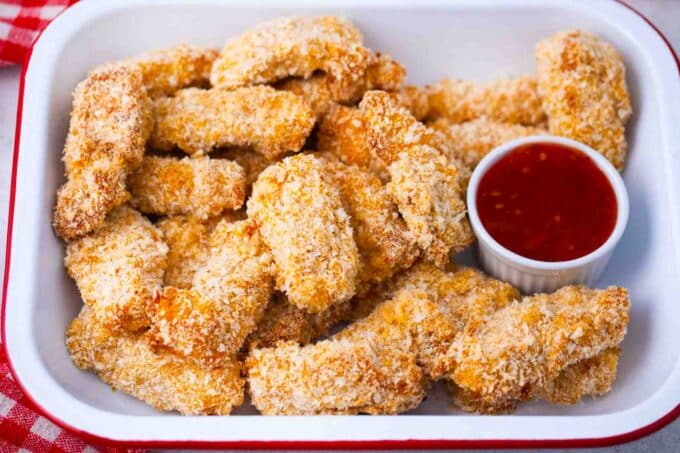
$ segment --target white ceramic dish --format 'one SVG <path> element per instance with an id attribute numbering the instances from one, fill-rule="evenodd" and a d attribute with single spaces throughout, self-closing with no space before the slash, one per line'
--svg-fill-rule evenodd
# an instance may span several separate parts
<path id="1" fill-rule="evenodd" d="M 673 56 L 659 34 L 639 16 L 622 5 L 609 1 L 562 1 L 510 0 L 501 3 L 481 0 L 408 2 L 350 1 L 315 2 L 300 0 L 287 2 L 244 0 L 228 2 L 213 0 L 124 0 L 116 2 L 84 2 L 76 5 L 51 24 L 36 45 L 23 80 L 13 178 L 3 310 L 4 344 L 17 379 L 26 392 L 52 419 L 89 437 L 149 446 L 278 447 L 454 447 L 599 445 L 627 440 L 658 429 L 680 413 L 680 366 L 678 345 L 680 341 L 680 282 L 675 275 L 679 262 L 680 129 L 676 123 L 680 115 L 680 80 Z M 312 417 L 185 417 L 159 413 L 132 398 L 111 391 L 93 375 L 74 368 L 63 346 L 65 328 L 80 308 L 81 300 L 62 266 L 64 247 L 51 231 L 50 216 L 56 190 L 63 178 L 60 157 L 68 122 L 72 89 L 90 68 L 101 62 L 183 42 L 218 46 L 251 25 L 272 16 L 320 12 L 345 14 L 361 26 L 369 46 L 390 52 L 409 69 L 411 83 L 423 83 L 450 76 L 482 80 L 534 71 L 532 45 L 539 39 L 566 28 L 580 27 L 595 32 L 618 47 L 626 62 L 635 115 L 629 126 L 630 156 L 624 175 L 631 201 L 629 226 L 598 286 L 617 283 L 630 288 L 633 304 L 631 321 L 614 390 L 603 398 L 568 407 L 526 404 L 513 416 L 483 417 L 453 411 L 439 387 L 416 412 L 397 417 L 318 416 Z M 254 413 L 245 408 L 238 413 Z"/>
<path id="2" fill-rule="evenodd" d="M 550 292 L 570 284 L 579 284 L 596 285 L 625 230 L 629 213 L 629 201 L 625 185 L 619 173 L 608 160 L 587 145 L 567 138 L 547 135 L 538 135 L 513 140 L 503 144 L 493 150 L 480 161 L 472 173 L 467 190 L 468 218 L 477 239 L 478 256 L 481 266 L 492 276 L 511 283 L 525 293 Z M 510 152 L 524 145 L 534 143 L 551 143 L 577 149 L 589 157 L 608 179 L 614 191 L 617 205 L 617 216 L 614 228 L 609 237 L 600 247 L 588 254 L 568 261 L 548 262 L 527 258 L 511 251 L 496 241 L 489 233 L 479 218 L 476 202 L 478 187 L 482 178 L 496 162 Z"/>

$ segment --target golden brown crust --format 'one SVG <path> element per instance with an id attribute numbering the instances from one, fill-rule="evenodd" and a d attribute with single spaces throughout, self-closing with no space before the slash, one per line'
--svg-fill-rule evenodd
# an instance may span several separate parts
<path id="1" fill-rule="evenodd" d="M 322 311 L 334 304 L 348 300 L 355 292 L 359 258 L 348 215 L 343 208 L 341 195 L 328 181 L 321 162 L 311 155 L 298 155 L 287 158 L 267 168 L 260 176 L 254 185 L 252 195 L 247 204 L 248 215 L 253 218 L 260 228 L 264 242 L 271 248 L 275 264 L 277 277 L 277 289 L 285 292 L 292 304 L 312 312 Z"/>
<path id="2" fill-rule="evenodd" d="M 299 151 L 304 144 L 314 124 L 314 118 L 310 109 L 301 97 L 285 91 L 278 91 L 268 86 L 243 87 L 232 91 L 216 89 L 205 90 L 192 88 L 177 91 L 173 97 L 158 98 L 154 102 L 155 127 L 150 139 L 151 147 L 160 150 L 171 150 L 176 146 L 189 154 L 201 154 L 209 152 L 214 148 L 226 146 L 249 147 L 273 160 L 287 152 Z"/>
<path id="3" fill-rule="evenodd" d="M 512 79 L 501 79 L 488 84 L 482 85 L 463 80 L 445 79 L 424 89 L 428 97 L 429 111 L 425 116 L 429 119 L 445 118 L 454 123 L 460 123 L 482 117 L 486 117 L 495 121 L 526 125 L 538 125 L 544 122 L 545 116 L 534 76 L 525 76 Z"/>
<path id="4" fill-rule="evenodd" d="M 129 176 L 128 183 L 132 195 L 131 204 L 142 212 L 159 215 L 173 215 L 188 214 L 204 219 L 218 215 L 228 209 L 233 210 L 238 209 L 243 205 L 245 197 L 245 172 L 237 163 L 222 159 L 211 159 L 206 156 L 178 159 L 170 157 L 146 156 L 136 171 Z"/>
<path id="5" fill-rule="evenodd" d="M 453 365 L 452 379 L 461 387 L 490 403 L 527 398 L 537 388 L 556 378 L 567 366 L 596 355 L 608 348 L 616 346 L 623 338 L 628 322 L 630 305 L 626 289 L 611 287 L 605 290 L 596 290 L 576 286 L 563 288 L 552 294 L 539 294 L 502 309 L 479 322 L 469 323 L 461 334 L 454 341 L 449 352 Z"/>
<path id="6" fill-rule="evenodd" d="M 143 337 L 110 331 L 97 321 L 89 307 L 84 307 L 78 317 L 73 320 L 66 334 L 66 344 L 73 362 L 80 368 L 96 372 L 102 380 L 114 388 L 144 401 L 150 405 L 162 411 L 177 411 L 185 415 L 228 415 L 232 409 L 243 403 L 245 381 L 240 375 L 241 364 L 233 359 L 220 368 L 209 370 L 167 354 L 154 354 Z"/>
<path id="7" fill-rule="evenodd" d="M 95 316 L 110 329 L 125 329 L 131 331 L 136 331 L 149 325 L 149 308 L 153 299 L 162 286 L 163 274 L 165 269 L 168 249 L 162 238 L 160 231 L 138 212 L 126 206 L 115 208 L 108 216 L 105 223 L 95 231 L 69 243 L 66 252 L 65 265 L 70 276 L 75 280 L 85 304 L 91 307 Z"/>
<path id="8" fill-rule="evenodd" d="M 72 240 L 93 230 L 103 223 L 108 212 L 129 199 L 124 180 L 130 171 L 141 161 L 153 121 L 149 99 L 143 86 L 143 81 L 138 72 L 113 67 L 94 71 L 75 88 L 69 131 L 63 153 L 63 160 L 65 164 L 67 181 L 58 191 L 53 223 L 56 234 L 67 240 Z"/>
<path id="9" fill-rule="evenodd" d="M 423 120 L 429 113 L 429 105 L 427 93 L 416 86 L 405 86 L 389 93 L 390 95 L 397 104 L 405 108 L 419 121 Z M 374 89 L 382 89 L 386 91 L 392 91 L 387 89 L 377 87 Z"/>
<path id="10" fill-rule="evenodd" d="M 543 107 L 548 115 L 549 129 L 552 134 L 564 136 L 586 143 L 605 156 L 619 170 L 623 169 L 627 148 L 624 126 L 632 112 L 625 80 L 625 67 L 620 56 L 613 46 L 588 33 L 576 30 L 556 34 L 536 44 L 535 54 L 538 72 L 539 88 L 543 97 Z"/>
<path id="11" fill-rule="evenodd" d="M 355 166 L 343 164 L 331 153 L 317 153 L 323 162 L 325 170 L 331 181 L 339 190 L 345 210 L 349 215 L 361 262 L 361 267 L 358 274 L 360 292 L 367 289 L 369 285 L 378 283 L 390 277 L 400 269 L 409 267 L 415 260 L 418 254 L 418 250 L 404 221 L 400 218 L 398 210 L 391 200 L 387 191 L 378 177 Z"/>
<path id="12" fill-rule="evenodd" d="M 180 45 L 175 47 L 153 51 L 138 56 L 107 64 L 102 67 L 120 67 L 139 72 L 142 77 L 144 86 L 149 96 L 155 98 L 162 96 L 170 96 L 179 89 L 196 86 L 201 87 L 208 86 L 211 67 L 218 54 L 218 50 L 210 48 L 204 48 L 188 45 Z"/>
<path id="13" fill-rule="evenodd" d="M 222 219 L 210 236 L 210 254 L 203 267 L 196 272 L 192 289 L 179 289 L 167 286 L 155 301 L 152 327 L 149 334 L 153 346 L 159 350 L 168 350 L 209 367 L 219 366 L 236 354 L 243 344 L 247 336 L 255 327 L 273 291 L 273 279 L 271 257 L 261 240 L 257 229 L 249 219 L 233 223 Z"/>
<path id="14" fill-rule="evenodd" d="M 301 347 L 296 342 L 281 342 L 274 348 L 256 349 L 251 352 L 245 363 L 248 376 L 250 397 L 253 403 L 262 414 L 269 415 L 358 414 L 396 414 L 416 407 L 425 396 L 425 381 L 413 355 L 396 347 L 384 348 L 369 334 L 358 342 L 343 339 L 322 341 L 318 343 Z"/>
<path id="15" fill-rule="evenodd" d="M 213 86 L 231 89 L 244 86 L 274 82 L 292 76 L 308 78 L 316 71 L 320 70 L 328 74 L 334 96 L 343 97 L 356 83 L 365 72 L 373 57 L 372 52 L 363 46 L 360 32 L 347 20 L 331 16 L 279 18 L 262 23 L 228 42 L 213 65 L 211 76 Z"/>
<path id="16" fill-rule="evenodd" d="M 273 163 L 268 158 L 261 154 L 251 150 L 240 148 L 231 148 L 214 152 L 210 157 L 228 159 L 234 161 L 243 168 L 245 175 L 245 189 L 246 197 L 249 196 L 252 190 L 252 186 L 257 179 L 260 173 L 266 168 Z"/>

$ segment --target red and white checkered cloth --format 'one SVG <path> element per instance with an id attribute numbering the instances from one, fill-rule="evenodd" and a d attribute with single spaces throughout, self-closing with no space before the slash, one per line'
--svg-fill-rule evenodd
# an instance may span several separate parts
<path id="1" fill-rule="evenodd" d="M 143 451 L 134 449 L 129 450 L 91 444 L 52 423 L 28 400 L 12 377 L 7 361 L 4 350 L 0 348 L 0 453 L 11 452 L 42 452 L 59 453 Z M 24 63 L 34 42 L 49 22 L 77 0 L 0 0 L 0 67 L 7 65 Z"/>
<path id="2" fill-rule="evenodd" d="M 0 0 L 0 66 L 23 63 L 33 44 L 43 29 L 60 13 L 77 0 Z"/>

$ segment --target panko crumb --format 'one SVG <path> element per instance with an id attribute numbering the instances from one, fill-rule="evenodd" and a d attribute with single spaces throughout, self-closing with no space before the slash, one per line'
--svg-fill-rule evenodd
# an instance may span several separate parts
<path id="1" fill-rule="evenodd" d="M 268 86 L 256 86 L 236 89 L 232 91 L 217 89 L 208 90 L 189 88 L 176 92 L 173 97 L 160 97 L 153 102 L 155 126 L 150 138 L 151 147 L 158 150 L 171 150 L 177 147 L 189 154 L 205 154 L 218 147 L 234 146 L 251 148 L 273 160 L 288 152 L 296 152 L 302 148 L 314 124 L 313 112 L 302 98 L 292 93 L 277 90 Z"/>
<path id="2" fill-rule="evenodd" d="M 161 232 L 137 211 L 126 206 L 121 206 L 111 212 L 102 226 L 93 232 L 68 244 L 64 263 L 69 274 L 75 281 L 85 304 L 92 308 L 94 315 L 108 328 L 115 330 L 123 329 L 131 331 L 137 331 L 149 325 L 149 310 L 153 299 L 162 287 L 163 275 L 166 265 L 168 247 L 163 241 Z"/>
<path id="3" fill-rule="evenodd" d="M 625 125 L 632 113 L 631 105 L 625 80 L 625 68 L 621 56 L 612 45 L 601 40 L 595 35 L 577 30 L 558 33 L 537 43 L 535 50 L 539 88 L 543 99 L 543 107 L 548 115 L 549 130 L 553 134 L 571 138 L 589 145 L 606 157 L 618 170 L 623 169 L 627 150 L 625 135 Z"/>
<path id="4" fill-rule="evenodd" d="M 439 118 L 445 118 L 454 123 L 460 123 L 482 117 L 501 122 L 531 126 L 539 125 L 545 121 L 545 114 L 537 86 L 536 76 L 524 76 L 511 79 L 502 79 L 486 84 L 477 84 L 468 81 L 451 79 L 446 79 L 424 88 L 428 98 L 429 109 L 425 119 L 432 120 Z"/>
<path id="5" fill-rule="evenodd" d="M 362 37 L 359 31 L 346 19 L 330 16 L 304 16 L 279 18 L 259 24 L 226 44 L 212 68 L 211 79 L 213 86 L 229 89 L 251 85 L 271 83 L 292 76 L 308 78 L 316 71 L 322 71 L 328 74 L 331 92 L 337 97 L 343 97 L 347 95 L 362 76 L 373 59 L 373 53 L 362 45 Z"/>
<path id="6" fill-rule="evenodd" d="M 130 177 L 128 183 L 132 197 L 130 203 L 142 212 L 159 215 L 175 215 L 188 214 L 204 219 L 221 214 L 224 210 L 237 210 L 243 205 L 245 197 L 245 172 L 238 163 L 223 159 L 211 159 L 206 156 L 178 159 L 172 157 L 146 156 L 139 167 Z"/>
<path id="7" fill-rule="evenodd" d="M 234 359 L 215 369 L 207 369 L 167 354 L 156 354 L 150 348 L 143 335 L 135 335 L 107 330 L 96 318 L 91 310 L 86 305 L 71 323 L 66 334 L 66 346 L 73 362 L 81 369 L 93 371 L 114 390 L 118 390 L 137 398 L 161 411 L 176 411 L 184 415 L 228 415 L 234 407 L 243 404 L 245 380 L 240 376 L 241 364 Z"/>
<path id="8" fill-rule="evenodd" d="M 247 204 L 247 213 L 259 226 L 264 241 L 271 250 L 275 262 L 277 289 L 285 292 L 291 303 L 312 312 L 320 312 L 334 304 L 344 302 L 354 295 L 359 267 L 359 257 L 348 214 L 344 209 L 340 193 L 329 181 L 324 171 L 322 162 L 310 154 L 289 157 L 265 170 L 253 186 L 253 193 Z"/>
<path id="9" fill-rule="evenodd" d="M 58 190 L 53 222 L 55 233 L 67 240 L 72 240 L 92 231 L 101 225 L 109 211 L 130 199 L 125 184 L 126 177 L 142 160 L 146 142 L 153 126 L 151 105 L 139 73 L 125 69 L 115 67 L 91 72 L 87 79 L 78 84 L 74 92 L 69 130 L 63 153 L 67 182 Z"/>

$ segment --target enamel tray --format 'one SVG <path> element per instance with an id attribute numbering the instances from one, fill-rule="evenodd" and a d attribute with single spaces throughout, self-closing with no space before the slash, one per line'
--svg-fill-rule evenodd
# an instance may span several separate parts
<path id="1" fill-rule="evenodd" d="M 679 217 L 680 197 L 680 80 L 677 61 L 661 35 L 646 20 L 622 4 L 611 1 L 434 1 L 417 2 L 345 1 L 309 1 L 126 0 L 114 2 L 83 1 L 69 9 L 49 26 L 35 47 L 22 79 L 12 180 L 2 314 L 4 343 L 15 377 L 29 397 L 54 421 L 90 439 L 123 445 L 187 447 L 417 448 L 422 447 L 564 446 L 606 445 L 643 436 L 672 421 L 680 412 L 680 280 L 678 276 L 680 249 Z M 226 39 L 265 19 L 277 16 L 309 13 L 343 14 L 360 26 L 371 48 L 389 52 L 409 69 L 409 83 L 422 84 L 450 76 L 482 81 L 534 71 L 533 48 L 536 41 L 557 31 L 577 27 L 592 31 L 614 44 L 624 57 L 635 114 L 628 128 L 630 155 L 624 175 L 631 202 L 628 228 L 598 286 L 617 284 L 630 288 L 633 310 L 614 389 L 609 395 L 572 406 L 552 406 L 539 403 L 523 404 L 515 415 L 490 417 L 465 414 L 452 408 L 443 389 L 437 386 L 420 408 L 402 416 L 347 416 L 263 417 L 247 405 L 231 417 L 185 417 L 161 413 L 103 384 L 94 375 L 78 370 L 70 361 L 64 346 L 64 330 L 82 305 L 74 284 L 63 269 L 64 246 L 51 231 L 50 218 L 56 190 L 64 179 L 60 158 L 68 124 L 72 90 L 90 68 L 102 62 L 181 43 L 221 46 Z"/>

